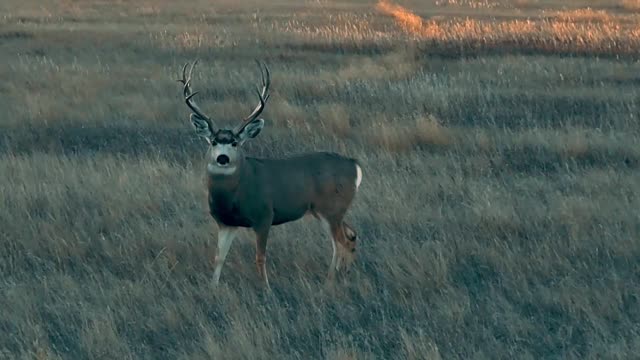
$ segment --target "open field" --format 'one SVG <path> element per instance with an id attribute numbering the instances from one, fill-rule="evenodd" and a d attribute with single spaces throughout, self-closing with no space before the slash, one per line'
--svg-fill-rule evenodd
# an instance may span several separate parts
<path id="1" fill-rule="evenodd" d="M 358 0 L 203 1 L 9 0 L 0 3 L 0 335 L 0 359 L 397 359 L 539 359 L 629 359 L 640 353 L 640 2 L 632 0 L 571 1 L 565 8 L 560 0 L 405 0 L 393 3 Z M 310 219 L 274 228 L 270 237 L 267 262 L 273 294 L 262 291 L 255 269 L 253 238 L 247 234 L 233 243 L 217 290 L 211 286 L 216 228 L 206 209 L 203 155 L 207 145 L 193 133 L 176 79 L 183 63 L 200 58 L 193 85 L 200 92 L 198 103 L 221 124 L 231 124 L 250 112 L 256 101 L 254 86 L 259 79 L 253 59 L 264 59 L 272 69 L 272 97 L 264 114 L 267 124 L 261 135 L 245 146 L 251 155 L 263 157 L 326 149 L 359 158 L 365 175 L 348 220 L 359 232 L 358 258 L 350 273 L 331 291 L 323 286 L 332 248 L 320 225 Z"/>

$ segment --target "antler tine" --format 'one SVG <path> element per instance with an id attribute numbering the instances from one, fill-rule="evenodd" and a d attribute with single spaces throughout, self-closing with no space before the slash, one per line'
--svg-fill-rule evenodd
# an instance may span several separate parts
<path id="1" fill-rule="evenodd" d="M 269 89 L 271 81 L 270 78 L 270 72 L 267 65 L 263 63 L 256 59 L 261 75 L 262 89 L 256 88 L 259 100 L 258 104 L 251 114 L 244 119 L 243 120 L 236 129 L 239 131 L 243 128 L 249 123 L 257 118 L 263 111 L 265 107 L 266 103 L 270 96 Z"/>
<path id="2" fill-rule="evenodd" d="M 198 60 L 195 60 L 192 64 L 189 70 L 188 78 L 189 80 L 190 81 L 192 77 L 193 70 L 198 62 Z"/>
<path id="3" fill-rule="evenodd" d="M 184 96 L 186 105 L 198 116 L 206 121 L 209 125 L 211 129 L 214 129 L 211 119 L 201 110 L 193 100 L 193 97 L 199 92 L 192 92 L 190 86 L 193 69 L 198 62 L 196 59 L 189 68 L 189 64 L 190 63 L 186 63 L 183 67 L 182 72 L 182 79 L 178 79 L 177 81 L 183 83 L 183 96 Z M 187 67 L 189 70 L 187 75 Z"/>
<path id="4" fill-rule="evenodd" d="M 267 87 L 267 89 L 270 85 L 270 71 L 267 65 L 263 62 L 257 61 L 257 65 L 258 64 L 260 68 L 261 74 L 263 77 L 263 85 Z"/>
<path id="5" fill-rule="evenodd" d="M 266 102 L 270 96 L 270 93 L 267 92 L 269 88 L 271 80 L 270 79 L 270 73 L 269 69 L 266 64 L 260 62 L 256 60 L 260 68 L 262 80 L 263 89 L 262 90 L 262 96 L 260 97 L 264 97 L 264 101 Z M 265 80 L 265 76 L 266 74 L 266 78 Z M 264 73 L 263 71 L 264 68 Z M 265 94 L 266 91 L 267 93 Z"/>
<path id="6" fill-rule="evenodd" d="M 192 93 L 189 86 L 190 78 L 187 78 L 187 68 L 189 65 L 189 63 L 185 63 L 182 70 L 182 78 L 177 80 L 179 82 L 183 84 L 183 93 L 185 98 Z"/>
<path id="7" fill-rule="evenodd" d="M 183 83 L 184 85 L 186 78 L 186 70 L 189 64 L 188 62 L 183 65 L 182 74 L 182 79 L 177 79 L 177 81 Z"/>

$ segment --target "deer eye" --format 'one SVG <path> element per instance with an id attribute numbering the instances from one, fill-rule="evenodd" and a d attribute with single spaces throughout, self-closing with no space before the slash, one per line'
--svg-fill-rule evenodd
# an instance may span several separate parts
<path id="1" fill-rule="evenodd" d="M 216 146 L 217 144 L 218 143 L 214 140 L 211 140 L 211 146 Z"/>
<path id="2" fill-rule="evenodd" d="M 237 141 L 233 141 L 231 145 L 234 147 L 237 147 L 238 143 Z"/>

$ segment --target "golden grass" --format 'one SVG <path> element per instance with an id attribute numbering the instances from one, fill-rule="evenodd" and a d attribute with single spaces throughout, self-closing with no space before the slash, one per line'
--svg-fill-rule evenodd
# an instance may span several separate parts
<path id="1" fill-rule="evenodd" d="M 417 13 L 439 15 L 438 20 L 408 16 L 411 27 L 433 31 L 431 40 L 405 31 L 390 17 L 361 1 L 348 2 L 193 0 L 188 6 L 169 0 L 134 2 L 9 0 L 11 15 L 0 16 L 0 94 L 0 108 L 6 110 L 0 123 L 0 306 L 0 323 L 8 336 L 0 337 L 0 357 L 56 359 L 205 358 L 439 359 L 444 358 L 633 358 L 637 353 L 640 306 L 637 280 L 640 162 L 637 77 L 639 64 L 625 59 L 511 54 L 531 44 L 555 54 L 581 46 L 593 52 L 598 43 L 568 45 L 555 39 L 568 27 L 584 31 L 619 25 L 625 29 L 635 21 L 610 2 L 587 11 L 542 12 L 528 21 L 516 10 L 468 8 L 464 1 L 446 8 L 414 0 Z M 262 293 L 255 271 L 253 237 L 247 231 L 233 244 L 217 290 L 211 284 L 216 228 L 207 211 L 203 160 L 207 144 L 193 133 L 175 76 L 185 61 L 201 59 L 194 81 L 200 105 L 221 125 L 231 125 L 256 106 L 254 57 L 266 60 L 273 72 L 273 95 L 264 114 L 266 129 L 246 146 L 248 156 L 273 157 L 312 151 L 337 151 L 360 160 L 365 176 L 347 220 L 359 231 L 361 247 L 353 271 L 330 292 L 322 288 L 332 248 L 318 222 L 304 221 L 273 228 L 268 251 L 272 293 Z M 501 48 L 509 55 L 467 56 L 459 51 L 473 46 L 480 50 Z M 453 46 L 438 57 L 415 45 Z M 562 8 L 559 2 L 527 0 L 535 5 Z M 514 41 L 518 47 L 497 46 L 498 38 Z M 471 19 L 450 16 L 472 12 Z M 298 28 L 280 28 L 291 20 Z M 404 9 L 389 6 L 400 17 Z M 613 47 L 609 54 L 626 54 Z"/>
<path id="2" fill-rule="evenodd" d="M 620 0 L 619 2 L 619 6 L 623 9 L 627 10 L 636 11 L 634 12 L 640 11 L 640 0 Z"/>
<path id="3" fill-rule="evenodd" d="M 402 6 L 391 3 L 385 0 L 381 0 L 376 5 L 376 9 L 393 17 L 400 27 L 410 34 L 420 34 L 424 32 L 424 28 L 423 19 Z"/>
<path id="4" fill-rule="evenodd" d="M 549 51 L 563 52 L 567 51 L 624 54 L 637 55 L 637 50 L 640 46 L 640 27 L 622 24 L 618 17 L 603 10 L 594 10 L 590 8 L 560 11 L 554 11 L 544 16 L 523 20 L 503 20 L 499 21 L 468 18 L 449 18 L 434 20 L 425 20 L 403 7 L 383 0 L 377 3 L 376 8 L 394 19 L 400 28 L 416 39 L 432 43 L 444 43 L 466 45 L 472 47 L 498 47 L 502 45 L 520 46 Z"/>
<path id="5" fill-rule="evenodd" d="M 452 131 L 443 126 L 432 116 L 418 117 L 414 119 L 413 123 L 404 124 L 390 123 L 383 119 L 378 119 L 373 127 L 368 133 L 368 142 L 387 151 L 394 152 L 406 152 L 422 146 L 432 146 L 441 147 L 450 145 L 456 140 Z"/>
<path id="6" fill-rule="evenodd" d="M 607 11 L 603 10 L 595 10 L 591 8 L 587 7 L 587 8 L 569 10 L 549 11 L 544 13 L 559 21 L 570 22 L 616 22 L 616 16 L 611 14 Z"/>
<path id="7" fill-rule="evenodd" d="M 231 38 L 199 29 L 190 28 L 177 32 L 171 32 L 165 29 L 152 32 L 149 35 L 151 42 L 160 49 L 166 49 L 184 51 L 203 49 L 213 49 L 231 46 L 235 43 Z"/>
<path id="8" fill-rule="evenodd" d="M 370 41 L 379 41 L 390 40 L 394 38 L 394 34 L 384 31 L 376 29 L 371 23 L 372 19 L 372 15 L 368 13 L 361 14 L 346 13 L 326 16 L 326 20 L 319 24 L 314 24 L 304 18 L 295 17 L 282 23 L 277 22 L 273 24 L 273 30 L 298 36 L 302 40 L 317 42 L 318 41 L 360 43 Z"/>
<path id="9" fill-rule="evenodd" d="M 414 134 L 416 143 L 422 145 L 446 146 L 452 144 L 453 140 L 453 137 L 450 131 L 445 127 L 433 116 L 416 118 L 416 122 Z"/>
<path id="10" fill-rule="evenodd" d="M 374 81 L 378 80 L 395 81 L 409 78 L 417 69 L 419 65 L 415 61 L 408 53 L 401 51 L 395 51 L 375 58 L 363 57 L 348 60 L 345 64 L 335 71 L 325 72 L 316 80 L 315 86 L 321 87 L 324 82 L 328 80 L 336 84 L 344 83 L 346 81 Z"/>
<path id="11" fill-rule="evenodd" d="M 484 0 L 436 0 L 436 5 L 441 6 L 453 6 L 466 7 L 474 9 L 491 9 L 501 7 L 505 7 L 505 5 L 498 1 Z"/>
<path id="12" fill-rule="evenodd" d="M 323 104 L 317 107 L 319 119 L 323 127 L 330 133 L 341 137 L 345 137 L 351 134 L 352 130 L 349 112 L 345 105 L 341 104 Z"/>
<path id="13" fill-rule="evenodd" d="M 310 116 L 308 111 L 297 105 L 291 103 L 284 98 L 280 98 L 270 102 L 269 112 L 274 120 L 281 126 L 290 127 L 304 128 Z"/>

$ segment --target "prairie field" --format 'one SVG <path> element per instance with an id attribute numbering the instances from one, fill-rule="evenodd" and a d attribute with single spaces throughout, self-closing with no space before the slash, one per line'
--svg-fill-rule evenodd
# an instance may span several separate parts
<path id="1" fill-rule="evenodd" d="M 194 0 L 186 2 L 163 0 L 4 0 L 0 8 L 0 359 L 631 359 L 640 355 L 640 0 L 274 0 Z M 272 291 L 265 291 L 256 273 L 254 236 L 246 231 L 232 246 L 217 289 L 212 282 L 217 229 L 208 212 L 205 181 L 205 142 L 194 133 L 177 79 L 184 63 L 199 59 L 192 82 L 200 106 L 221 126 L 233 125 L 254 109 L 259 76 L 254 59 L 263 60 L 272 71 L 272 94 L 265 111 L 266 129 L 244 147 L 251 157 L 276 157 L 312 151 L 333 151 L 359 159 L 365 176 L 347 219 L 359 234 L 356 263 L 331 286 L 326 283 L 332 244 L 319 223 L 309 218 L 273 228 L 266 257 Z"/>

